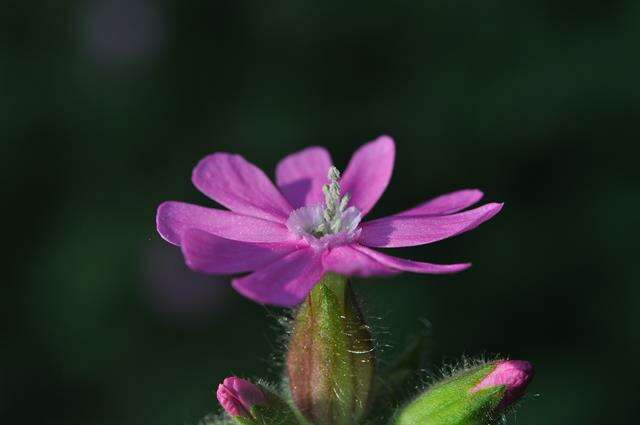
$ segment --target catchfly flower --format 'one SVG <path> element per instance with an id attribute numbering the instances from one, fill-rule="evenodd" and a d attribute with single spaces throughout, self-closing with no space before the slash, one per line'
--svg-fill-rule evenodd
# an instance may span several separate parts
<path id="1" fill-rule="evenodd" d="M 385 190 L 391 178 L 395 156 L 395 143 L 389 136 L 382 136 L 361 147 L 355 152 L 342 175 L 334 165 L 327 150 L 321 147 L 311 147 L 285 157 L 276 167 L 276 185 L 258 168 L 240 156 L 227 153 L 215 153 L 202 159 L 193 171 L 192 180 L 197 189 L 229 210 L 208 208 L 170 200 L 160 205 L 157 212 L 157 230 L 164 239 L 181 247 L 187 265 L 194 270 L 211 274 L 249 274 L 233 279 L 232 285 L 241 294 L 260 303 L 291 307 L 300 303 L 324 274 L 330 272 L 350 276 L 394 275 L 403 271 L 434 274 L 459 272 L 469 267 L 469 263 L 443 265 L 409 260 L 388 255 L 371 248 L 406 247 L 432 243 L 471 230 L 497 214 L 503 206 L 499 203 L 488 203 L 470 210 L 464 210 L 480 200 L 483 193 L 475 189 L 460 190 L 434 198 L 408 210 L 387 217 L 364 222 L 363 218 L 374 206 Z"/>

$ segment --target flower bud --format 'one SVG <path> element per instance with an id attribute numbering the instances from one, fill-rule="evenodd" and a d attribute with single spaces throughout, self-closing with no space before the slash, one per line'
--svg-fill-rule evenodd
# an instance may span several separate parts
<path id="1" fill-rule="evenodd" d="M 297 312 L 287 355 L 287 369 L 292 397 L 300 412 L 310 421 L 316 425 L 331 425 L 354 424 L 367 410 L 375 365 L 374 349 L 371 332 L 365 323 L 347 278 L 339 275 L 327 274 L 315 287 Z"/>
<path id="2" fill-rule="evenodd" d="M 226 412 L 233 417 L 238 417 L 253 418 L 251 411 L 255 405 L 266 405 L 266 398 L 262 390 L 255 385 L 248 381 L 237 377 L 227 377 L 218 387 L 216 395 L 219 402 Z"/>
<path id="3" fill-rule="evenodd" d="M 254 384 L 246 380 L 235 377 L 228 377 L 218 386 L 217 393 L 218 400 L 226 412 L 233 418 L 236 423 L 243 425 L 261 425 L 265 424 L 294 425 L 298 424 L 295 414 L 286 402 L 277 395 L 265 387 Z"/>
<path id="4" fill-rule="evenodd" d="M 397 416 L 395 425 L 412 425 L 426 423 L 430 425 L 449 425 L 453 424 L 468 425 L 484 425 L 493 423 L 498 415 L 507 407 L 512 404 L 522 396 L 533 375 L 533 367 L 527 361 L 518 361 L 502 360 L 485 364 L 465 371 L 434 385 L 403 409 Z"/>
<path id="5" fill-rule="evenodd" d="M 514 403 L 523 395 L 526 388 L 533 376 L 533 366 L 528 361 L 514 360 L 498 361 L 494 370 L 481 381 L 478 385 L 471 389 L 471 394 L 488 388 L 503 386 L 504 390 L 503 397 L 497 409 L 503 409 Z"/>

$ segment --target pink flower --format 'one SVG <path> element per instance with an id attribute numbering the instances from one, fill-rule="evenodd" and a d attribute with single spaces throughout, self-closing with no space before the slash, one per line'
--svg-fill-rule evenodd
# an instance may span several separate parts
<path id="1" fill-rule="evenodd" d="M 483 195 L 479 190 L 461 190 L 432 199 L 406 211 L 391 216 L 362 223 L 361 219 L 370 211 L 386 189 L 391 177 L 395 155 L 395 144 L 389 136 L 382 136 L 359 148 L 352 157 L 342 177 L 333 166 L 329 153 L 323 147 L 311 147 L 285 157 L 278 165 L 276 171 L 277 188 L 263 172 L 240 156 L 226 153 L 215 153 L 202 159 L 193 171 L 192 181 L 199 190 L 229 210 L 214 209 L 173 201 L 162 203 L 157 211 L 157 229 L 161 236 L 171 243 L 181 246 L 187 265 L 195 270 L 211 274 L 226 274 L 251 273 L 232 281 L 233 288 L 245 296 L 260 303 L 284 306 L 299 304 L 325 273 L 330 272 L 352 276 L 393 275 L 404 271 L 434 274 L 459 272 L 469 267 L 469 263 L 442 265 L 397 258 L 372 249 L 415 246 L 439 241 L 473 229 L 499 212 L 502 207 L 501 203 L 489 203 L 470 210 L 462 211 L 477 202 Z"/>
<path id="2" fill-rule="evenodd" d="M 533 366 L 528 361 L 514 360 L 505 360 L 499 362 L 494 370 L 488 375 L 476 386 L 470 391 L 473 393 L 485 388 L 500 386 L 505 386 L 505 392 L 502 400 L 498 406 L 498 409 L 502 409 L 508 406 L 517 400 L 523 395 L 526 388 L 533 377 Z"/>
<path id="3" fill-rule="evenodd" d="M 266 405 L 266 398 L 262 390 L 255 385 L 248 381 L 237 377 L 228 377 L 219 385 L 216 393 L 218 401 L 227 413 L 232 416 L 252 417 L 251 410 L 254 405 Z"/>

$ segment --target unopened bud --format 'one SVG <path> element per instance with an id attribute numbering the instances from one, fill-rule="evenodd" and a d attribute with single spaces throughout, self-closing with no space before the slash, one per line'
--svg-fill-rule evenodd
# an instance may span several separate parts
<path id="1" fill-rule="evenodd" d="M 528 361 L 514 360 L 505 360 L 497 363 L 495 369 L 488 375 L 476 386 L 471 390 L 471 394 L 487 388 L 500 387 L 504 387 L 504 392 L 503 397 L 497 409 L 504 409 L 516 401 L 523 395 L 526 388 L 533 376 L 533 366 Z"/>
<path id="2" fill-rule="evenodd" d="M 227 377 L 218 387 L 216 394 L 219 402 L 226 412 L 233 417 L 240 417 L 253 418 L 252 411 L 253 407 L 257 405 L 266 405 L 266 398 L 262 390 L 255 385 L 248 381 L 237 377 Z"/>
<path id="3" fill-rule="evenodd" d="M 273 392 L 262 386 L 256 385 L 246 380 L 235 377 L 228 377 L 219 385 L 216 393 L 219 402 L 225 411 L 240 425 L 261 425 L 265 424 L 294 425 L 298 424 L 295 414 L 283 400 Z"/>
<path id="4" fill-rule="evenodd" d="M 371 332 L 363 319 L 351 288 L 346 277 L 328 273 L 316 286 L 299 309 L 297 313 L 287 356 L 287 367 L 292 397 L 300 412 L 311 422 L 316 425 L 350 425 L 357 422 L 367 410 L 375 365 L 374 349 Z"/>
<path id="5" fill-rule="evenodd" d="M 419 424 L 440 425 L 462 424 L 467 425 L 487 425 L 495 422 L 497 416 L 508 406 L 512 404 L 522 396 L 533 375 L 533 367 L 527 361 L 515 361 L 503 360 L 485 364 L 465 371 L 434 385 L 403 409 L 397 417 L 395 425 L 415 425 Z"/>

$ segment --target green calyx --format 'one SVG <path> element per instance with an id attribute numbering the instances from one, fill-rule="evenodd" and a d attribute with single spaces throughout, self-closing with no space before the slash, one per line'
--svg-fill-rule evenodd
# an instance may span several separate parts
<path id="1" fill-rule="evenodd" d="M 466 371 L 434 385 L 401 410 L 396 417 L 394 425 L 416 425 L 420 424 L 439 425 L 487 425 L 496 423 L 492 413 L 502 399 L 505 389 L 500 386 L 488 388 L 475 392 L 470 391 L 496 367 L 490 363 Z"/>
<path id="2" fill-rule="evenodd" d="M 299 410 L 308 420 L 317 425 L 350 425 L 356 423 L 367 409 L 375 366 L 374 346 L 371 333 L 363 319 L 350 285 L 346 277 L 334 274 L 327 274 L 315 287 L 297 312 L 287 355 L 287 369 L 292 397 Z"/>

